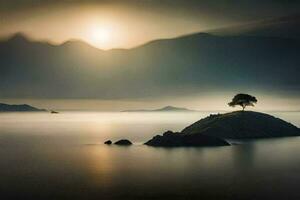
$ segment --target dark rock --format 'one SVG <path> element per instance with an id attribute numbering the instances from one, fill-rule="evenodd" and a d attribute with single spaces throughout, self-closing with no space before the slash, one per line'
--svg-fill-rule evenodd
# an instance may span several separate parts
<path id="1" fill-rule="evenodd" d="M 109 145 L 113 144 L 112 143 L 112 141 L 110 140 L 108 140 L 104 142 L 104 144 Z"/>
<path id="2" fill-rule="evenodd" d="M 161 147 L 178 147 L 182 146 L 186 147 L 191 146 L 225 146 L 229 145 L 229 143 L 222 139 L 221 139 L 214 137 L 197 134 L 193 135 L 186 135 L 177 132 L 175 133 L 171 131 L 167 131 L 161 136 L 162 135 L 157 135 L 147 142 L 145 144 L 150 146 Z"/>
<path id="3" fill-rule="evenodd" d="M 132 145 L 132 141 L 131 143 L 130 141 L 126 139 L 121 139 L 123 140 L 120 140 L 114 143 L 116 145 L 122 145 L 127 146 Z"/>

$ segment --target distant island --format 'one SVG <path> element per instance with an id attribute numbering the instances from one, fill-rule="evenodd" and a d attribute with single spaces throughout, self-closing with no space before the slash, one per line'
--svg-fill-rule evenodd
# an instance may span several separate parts
<path id="1" fill-rule="evenodd" d="M 45 112 L 48 110 L 36 108 L 32 106 L 26 104 L 16 105 L 12 105 L 8 104 L 0 103 L 0 112 Z"/>
<path id="2" fill-rule="evenodd" d="M 130 110 L 126 110 L 120 112 L 197 112 L 196 110 L 192 110 L 185 108 L 170 106 L 165 106 L 165 107 L 157 109 L 150 110 L 148 109 L 144 109 Z"/>
<path id="3" fill-rule="evenodd" d="M 167 131 L 162 135 L 157 135 L 144 144 L 151 146 L 165 147 L 188 146 L 223 146 L 228 145 L 227 139 L 236 139 L 240 140 L 245 139 L 253 139 L 277 137 L 300 136 L 300 129 L 297 127 L 283 120 L 264 113 L 249 111 L 237 111 L 228 113 L 211 115 L 198 121 L 191 125 L 185 128 L 180 133 L 175 133 L 171 131 Z"/>

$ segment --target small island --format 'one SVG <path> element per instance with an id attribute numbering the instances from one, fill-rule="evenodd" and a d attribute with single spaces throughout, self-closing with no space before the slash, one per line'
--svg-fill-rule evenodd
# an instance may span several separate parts
<path id="1" fill-rule="evenodd" d="M 0 112 L 45 112 L 48 110 L 36 108 L 32 106 L 26 104 L 16 105 L 12 105 L 8 104 L 0 103 Z"/>
<path id="2" fill-rule="evenodd" d="M 166 106 L 158 109 L 148 110 L 150 109 L 144 109 L 130 110 L 126 110 L 120 112 L 197 112 L 196 110 L 192 110 L 185 108 L 170 106 Z"/>
<path id="3" fill-rule="evenodd" d="M 180 133 L 176 133 L 169 131 L 161 135 L 157 135 L 144 144 L 151 146 L 171 147 L 182 146 L 223 146 L 230 144 L 226 141 L 229 139 L 239 139 L 237 140 L 250 139 L 268 138 L 277 137 L 300 136 L 300 129 L 297 127 L 283 120 L 264 113 L 249 111 L 244 111 L 247 106 L 253 106 L 258 101 L 255 97 L 245 94 L 237 94 L 229 104 L 229 106 L 241 106 L 244 110 L 221 114 L 213 114 L 205 118 L 200 120 L 185 128 Z"/>
<path id="4" fill-rule="evenodd" d="M 112 145 L 112 144 L 120 146 L 128 146 L 132 145 L 132 142 L 130 140 L 126 139 L 122 139 L 120 140 L 119 140 L 113 143 L 111 140 L 108 140 L 103 143 L 106 145 Z"/>

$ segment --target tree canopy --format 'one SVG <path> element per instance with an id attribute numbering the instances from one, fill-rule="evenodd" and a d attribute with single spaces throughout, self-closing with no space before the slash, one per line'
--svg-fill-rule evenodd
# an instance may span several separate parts
<path id="1" fill-rule="evenodd" d="M 231 102 L 228 103 L 229 106 L 233 107 L 237 106 L 241 106 L 243 108 L 243 112 L 244 110 L 247 106 L 254 106 L 255 103 L 257 103 L 257 101 L 256 97 L 252 96 L 248 94 L 239 94 L 235 95 Z"/>

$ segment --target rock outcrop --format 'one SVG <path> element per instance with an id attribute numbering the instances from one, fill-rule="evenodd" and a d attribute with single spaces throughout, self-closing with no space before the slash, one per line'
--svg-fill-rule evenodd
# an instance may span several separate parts
<path id="1" fill-rule="evenodd" d="M 113 144 L 112 143 L 112 141 L 110 140 L 108 140 L 104 142 L 104 144 L 109 145 Z"/>
<path id="2" fill-rule="evenodd" d="M 229 143 L 222 139 L 221 139 L 214 137 L 199 134 L 189 135 L 185 135 L 181 133 L 175 133 L 171 131 L 167 131 L 161 136 L 162 135 L 157 135 L 147 142 L 145 144 L 150 146 L 161 147 L 178 147 L 185 146 L 183 147 L 194 146 L 225 146 L 229 145 Z"/>
<path id="3" fill-rule="evenodd" d="M 132 145 L 132 142 L 126 139 L 121 139 L 123 140 L 120 140 L 114 143 L 116 145 L 120 145 L 127 146 Z"/>

